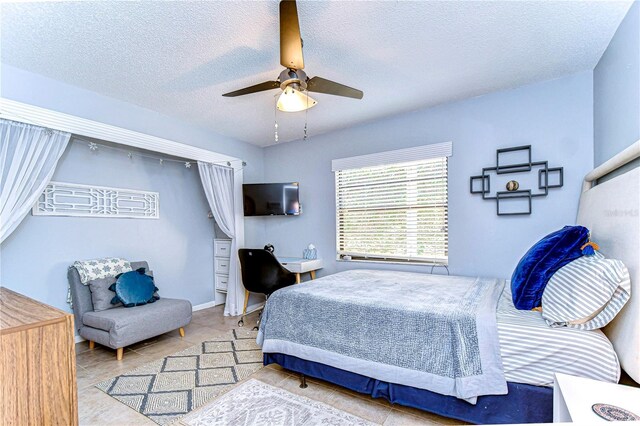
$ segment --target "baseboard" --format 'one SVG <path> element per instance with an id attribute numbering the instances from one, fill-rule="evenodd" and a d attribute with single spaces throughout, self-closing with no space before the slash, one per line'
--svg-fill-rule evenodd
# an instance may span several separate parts
<path id="1" fill-rule="evenodd" d="M 215 301 L 212 301 L 193 306 L 192 309 L 193 312 L 205 309 L 210 308 L 215 306 Z"/>
<path id="2" fill-rule="evenodd" d="M 256 303 L 258 304 L 254 304 L 247 306 L 247 313 L 251 313 L 263 308 L 264 304 L 265 303 Z"/>
<path id="3" fill-rule="evenodd" d="M 212 302 L 208 302 L 201 304 L 193 306 L 192 310 L 195 312 L 201 310 L 209 308 L 216 306 L 215 301 L 210 301 Z M 260 309 L 264 306 L 264 303 L 258 303 L 250 305 L 247 308 L 247 313 L 250 313 Z"/>
<path id="4" fill-rule="evenodd" d="M 75 342 L 76 344 L 82 342 L 86 340 L 87 339 L 85 339 L 79 335 L 75 335 Z"/>

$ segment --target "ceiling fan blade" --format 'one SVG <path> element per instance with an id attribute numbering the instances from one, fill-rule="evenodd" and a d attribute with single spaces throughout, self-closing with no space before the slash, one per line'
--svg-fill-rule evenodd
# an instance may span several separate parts
<path id="1" fill-rule="evenodd" d="M 255 85 L 251 86 L 231 92 L 223 94 L 222 96 L 227 97 L 233 97 L 245 95 L 253 93 L 265 91 L 273 89 L 280 88 L 280 83 L 276 81 L 268 81 Z"/>
<path id="2" fill-rule="evenodd" d="M 333 95 L 358 99 L 363 99 L 363 92 L 359 90 L 319 77 L 314 77 L 307 81 L 307 90 L 311 92 L 323 93 Z"/>
<path id="3" fill-rule="evenodd" d="M 279 5 L 280 15 L 280 57 L 281 65 L 288 68 L 303 69 L 304 65 L 302 50 L 302 42 L 297 11 L 296 0 L 282 0 Z"/>

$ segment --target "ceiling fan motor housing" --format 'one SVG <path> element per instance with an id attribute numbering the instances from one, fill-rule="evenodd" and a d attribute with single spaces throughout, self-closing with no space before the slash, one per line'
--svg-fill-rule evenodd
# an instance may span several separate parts
<path id="1" fill-rule="evenodd" d="M 284 91 L 286 87 L 293 84 L 295 89 L 302 91 L 306 90 L 307 86 L 307 80 L 308 78 L 306 74 L 303 70 L 298 70 L 289 68 L 282 71 L 277 79 L 280 81 L 280 88 Z"/>

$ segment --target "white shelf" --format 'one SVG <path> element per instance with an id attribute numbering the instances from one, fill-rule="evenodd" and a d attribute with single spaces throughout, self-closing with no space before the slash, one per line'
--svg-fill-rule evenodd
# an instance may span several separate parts
<path id="1" fill-rule="evenodd" d="M 231 251 L 231 240 L 227 239 L 214 239 L 214 278 L 215 300 L 215 304 L 218 305 L 226 303 L 227 285 L 229 275 L 229 271 Z"/>

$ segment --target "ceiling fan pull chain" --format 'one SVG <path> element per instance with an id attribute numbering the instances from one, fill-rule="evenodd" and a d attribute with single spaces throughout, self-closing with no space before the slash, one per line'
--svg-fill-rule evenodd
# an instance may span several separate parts
<path id="1" fill-rule="evenodd" d="M 279 139 L 278 132 L 277 111 L 278 111 L 277 104 L 277 98 L 275 98 L 276 100 L 276 102 L 274 106 L 274 123 L 275 133 L 274 138 L 276 143 L 278 143 Z"/>
<path id="2" fill-rule="evenodd" d="M 309 105 L 309 99 L 307 95 L 306 104 L 305 115 L 305 119 L 304 132 L 303 141 L 306 141 L 308 136 L 307 130 Z"/>

